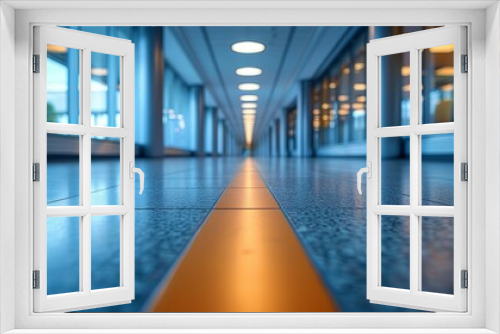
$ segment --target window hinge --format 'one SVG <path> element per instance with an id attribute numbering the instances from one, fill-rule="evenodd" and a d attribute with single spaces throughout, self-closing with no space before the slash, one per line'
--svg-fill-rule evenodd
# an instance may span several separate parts
<path id="1" fill-rule="evenodd" d="M 467 289 L 468 287 L 468 271 L 466 270 L 461 270 L 461 288 L 463 289 Z"/>
<path id="2" fill-rule="evenodd" d="M 32 284 L 33 289 L 39 289 L 40 287 L 40 271 L 38 270 L 34 270 L 33 273 L 33 278 L 32 276 L 33 282 L 33 286 Z"/>
<path id="3" fill-rule="evenodd" d="M 466 163 L 461 163 L 461 181 L 468 181 L 468 164 Z"/>
<path id="4" fill-rule="evenodd" d="M 468 56 L 464 54 L 462 55 L 461 56 L 461 73 L 468 73 Z"/>
<path id="5" fill-rule="evenodd" d="M 33 171 L 32 169 L 33 177 L 33 181 L 35 182 L 39 182 L 40 180 L 40 164 L 38 163 L 34 163 L 33 166 Z"/>
<path id="6" fill-rule="evenodd" d="M 40 55 L 36 54 L 34 54 L 33 57 L 33 73 L 40 73 Z"/>

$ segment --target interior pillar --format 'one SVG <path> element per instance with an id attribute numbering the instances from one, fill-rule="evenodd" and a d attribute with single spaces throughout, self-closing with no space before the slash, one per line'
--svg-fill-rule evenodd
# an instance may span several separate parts
<path id="1" fill-rule="evenodd" d="M 299 84 L 299 90 L 297 108 L 297 137 L 298 143 L 297 156 L 302 157 L 308 157 L 312 156 L 312 131 L 311 102 L 311 81 L 301 81 Z"/>

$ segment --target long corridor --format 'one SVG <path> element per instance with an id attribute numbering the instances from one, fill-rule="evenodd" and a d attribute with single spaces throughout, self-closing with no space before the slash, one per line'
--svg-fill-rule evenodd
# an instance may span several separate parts
<path id="1" fill-rule="evenodd" d="M 137 163 L 147 175 L 144 194 L 136 197 L 136 294 L 133 303 L 91 310 L 102 312 L 281 312 L 289 311 L 400 312 L 406 309 L 371 304 L 366 298 L 366 220 L 365 197 L 357 194 L 355 173 L 363 164 L 365 159 L 305 159 L 283 158 L 266 159 L 216 158 L 172 158 L 168 159 L 138 159 Z M 425 248 L 423 255 L 432 270 L 423 272 L 423 283 L 428 291 L 449 292 L 454 287 L 449 279 L 453 255 L 448 251 L 454 241 L 445 217 L 433 223 L 423 236 Z M 382 280 L 386 286 L 406 288 L 409 281 L 408 223 L 395 216 L 382 225 Z M 74 282 L 70 273 L 78 270 L 78 257 L 68 257 L 74 250 L 73 236 L 78 236 L 78 225 L 51 224 L 48 270 L 52 273 L 48 292 L 57 293 L 61 288 L 70 289 Z M 109 222 L 101 222 L 92 229 L 99 237 L 92 245 L 93 287 L 112 287 L 118 270 L 119 243 L 114 242 L 116 235 Z M 441 196 L 423 196 L 430 203 L 452 203 L 453 178 L 449 172 L 453 164 L 445 160 L 426 161 L 428 177 L 423 177 L 423 187 L 431 190 L 440 189 Z M 391 173 L 382 180 L 387 186 L 381 190 L 391 200 L 404 202 L 408 188 L 404 175 L 408 172 L 405 160 L 389 160 Z M 117 191 L 119 173 L 115 173 L 116 161 L 96 160 L 93 175 L 97 181 L 93 194 Z M 63 187 L 48 188 L 48 196 L 54 202 L 71 199 Z M 49 163 L 49 178 L 61 173 L 61 161 Z M 78 172 L 65 162 L 64 171 Z M 67 274 L 59 275 L 62 269 Z"/>

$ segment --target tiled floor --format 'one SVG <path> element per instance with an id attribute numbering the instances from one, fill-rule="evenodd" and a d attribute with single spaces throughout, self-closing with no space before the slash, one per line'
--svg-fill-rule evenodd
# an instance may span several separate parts
<path id="1" fill-rule="evenodd" d="M 243 210 L 255 211 L 252 221 L 258 224 L 289 226 L 281 218 L 271 219 L 268 224 L 260 215 L 262 211 L 283 211 L 339 309 L 348 312 L 405 311 L 401 309 L 370 304 L 366 299 L 366 224 L 365 197 L 356 193 L 356 171 L 365 164 L 363 159 L 256 159 L 257 164 L 241 175 L 236 176 L 244 160 L 235 158 L 204 159 L 188 158 L 138 160 L 136 164 L 147 174 L 143 196 L 136 195 L 136 299 L 130 304 L 93 310 L 111 312 L 144 312 L 150 310 L 165 287 L 168 276 L 203 222 L 217 205 L 217 209 L 204 226 L 214 225 L 211 233 L 232 233 L 237 247 L 238 230 L 231 222 L 240 221 L 237 214 L 232 213 L 231 219 L 219 219 L 215 213 Z M 422 238 L 423 250 L 423 288 L 427 291 L 452 293 L 451 276 L 453 269 L 453 225 L 449 218 L 429 218 L 423 222 Z M 61 221 L 48 224 L 49 247 L 49 292 L 54 293 L 78 289 L 78 282 L 72 272 L 78 273 L 78 259 L 73 240 L 78 240 L 78 227 Z M 385 286 L 408 286 L 408 232 L 403 218 L 397 217 L 390 219 L 384 217 L 382 231 L 382 281 Z M 433 205 L 453 205 L 453 163 L 445 160 L 424 160 L 422 181 L 423 203 Z M 48 169 L 48 205 L 65 205 L 78 202 L 78 162 L 52 161 Z M 111 242 L 116 233 L 111 224 L 105 228 L 96 225 L 96 261 L 96 274 L 92 276 L 97 287 L 115 285 L 118 248 Z M 407 164 L 399 160 L 384 161 L 387 172 L 382 175 L 382 196 L 386 202 L 403 203 L 408 199 Z M 92 201 L 108 202 L 116 201 L 117 187 L 116 163 L 97 159 L 93 164 Z M 215 257 L 220 256 L 226 263 L 231 259 L 227 251 L 228 243 L 210 250 Z M 280 235 L 268 235 L 274 241 L 269 244 L 279 244 Z M 284 270 L 283 281 L 297 274 Z M 210 282 L 197 278 L 201 288 Z M 253 276 L 249 274 L 234 278 L 243 280 Z M 191 251 L 209 252 L 202 247 Z M 222 198 L 225 188 L 228 199 Z M 264 261 L 268 255 L 260 253 Z M 251 209 L 256 206 L 262 210 Z"/>
<path id="2" fill-rule="evenodd" d="M 390 312 L 411 311 L 406 309 L 371 304 L 366 298 L 366 225 L 365 194 L 359 195 L 356 188 L 356 172 L 366 164 L 364 159 L 298 159 L 275 158 L 257 160 L 263 178 L 291 223 L 341 309 L 346 312 Z M 423 279 L 422 286 L 424 291 L 453 293 L 453 225 L 449 218 L 429 218 L 423 221 L 422 243 L 423 247 Z M 408 229 L 404 217 L 382 217 L 382 282 L 384 286 L 407 288 L 409 284 L 409 252 Z M 441 205 L 453 205 L 453 162 L 444 159 L 438 160 L 424 159 L 424 172 L 422 176 L 422 204 Z M 406 160 L 389 160 L 383 162 L 385 170 L 382 176 L 382 197 L 386 204 L 404 203 L 409 196 L 408 167 Z"/>
<path id="3" fill-rule="evenodd" d="M 231 185 L 224 193 L 177 267 L 152 305 L 151 311 L 156 312 L 333 312 L 339 310 L 304 251 L 297 237 L 267 188 L 262 188 L 263 182 L 255 171 L 253 161 L 247 159 Z"/>
<path id="4" fill-rule="evenodd" d="M 168 159 L 137 159 L 136 165 L 146 173 L 144 195 L 138 195 L 139 185 L 136 181 L 136 266 L 136 293 L 133 303 L 123 305 L 91 310 L 97 312 L 139 312 L 147 310 L 148 302 L 161 286 L 167 274 L 184 250 L 233 178 L 243 160 L 237 158 L 215 159 L 172 158 Z M 78 291 L 78 224 L 69 224 L 65 222 L 48 222 L 48 235 L 50 239 L 48 245 L 48 293 Z M 109 227 L 94 230 L 92 247 L 98 250 L 92 252 L 92 287 L 104 287 L 116 285 L 116 273 L 119 267 L 119 245 L 112 242 L 117 231 Z M 50 160 L 48 168 L 48 205 L 63 205 L 78 204 L 78 160 Z M 93 188 L 92 203 L 99 199 L 98 204 L 111 203 L 119 192 L 118 187 L 119 172 L 116 160 L 101 159 L 92 163 Z"/>

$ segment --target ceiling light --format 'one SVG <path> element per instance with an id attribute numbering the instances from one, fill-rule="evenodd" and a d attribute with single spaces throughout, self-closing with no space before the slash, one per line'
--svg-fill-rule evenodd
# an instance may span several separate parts
<path id="1" fill-rule="evenodd" d="M 339 95 L 338 97 L 338 101 L 348 101 L 348 96 L 346 95 Z"/>
<path id="2" fill-rule="evenodd" d="M 242 95 L 241 97 L 240 95 L 240 100 L 246 102 L 254 102 L 258 100 L 258 96 L 256 95 Z"/>
<path id="3" fill-rule="evenodd" d="M 262 70 L 260 68 L 252 67 L 242 67 L 244 68 L 239 68 L 236 70 L 236 74 L 240 76 L 257 76 L 262 74 Z"/>
<path id="4" fill-rule="evenodd" d="M 67 48 L 63 46 L 52 45 L 48 44 L 50 45 L 47 45 L 47 52 L 52 53 L 67 53 Z"/>
<path id="5" fill-rule="evenodd" d="M 104 68 L 92 68 L 91 70 L 91 74 L 95 76 L 107 76 L 108 74 L 108 69 Z"/>
<path id="6" fill-rule="evenodd" d="M 366 102 L 366 96 L 362 95 L 360 96 L 358 96 L 356 100 L 356 101 L 361 102 Z"/>
<path id="7" fill-rule="evenodd" d="M 450 53 L 454 51 L 454 45 L 452 44 L 448 45 L 447 45 L 435 47 L 430 48 L 430 52 L 433 53 Z"/>
<path id="8" fill-rule="evenodd" d="M 242 112 L 244 114 L 255 114 L 256 112 L 256 110 L 254 109 L 243 109 Z"/>
<path id="9" fill-rule="evenodd" d="M 243 83 L 238 85 L 238 89 L 244 91 L 252 91 L 260 89 L 260 85 L 256 83 Z"/>
<path id="10" fill-rule="evenodd" d="M 242 103 L 242 107 L 243 109 L 247 109 L 248 108 L 253 109 L 257 108 L 257 103 Z"/>
<path id="11" fill-rule="evenodd" d="M 238 53 L 242 53 L 249 54 L 263 52 L 265 49 L 265 45 L 261 43 L 257 42 L 249 41 L 244 41 L 242 42 L 235 43 L 231 46 L 231 50 Z"/>
<path id="12" fill-rule="evenodd" d="M 438 69 L 436 69 L 435 74 L 438 76 L 453 76 L 454 74 L 454 68 L 451 66 L 445 66 Z"/>
<path id="13" fill-rule="evenodd" d="M 329 88 L 331 89 L 335 89 L 337 86 L 338 85 L 334 82 L 332 82 L 329 84 Z"/>

